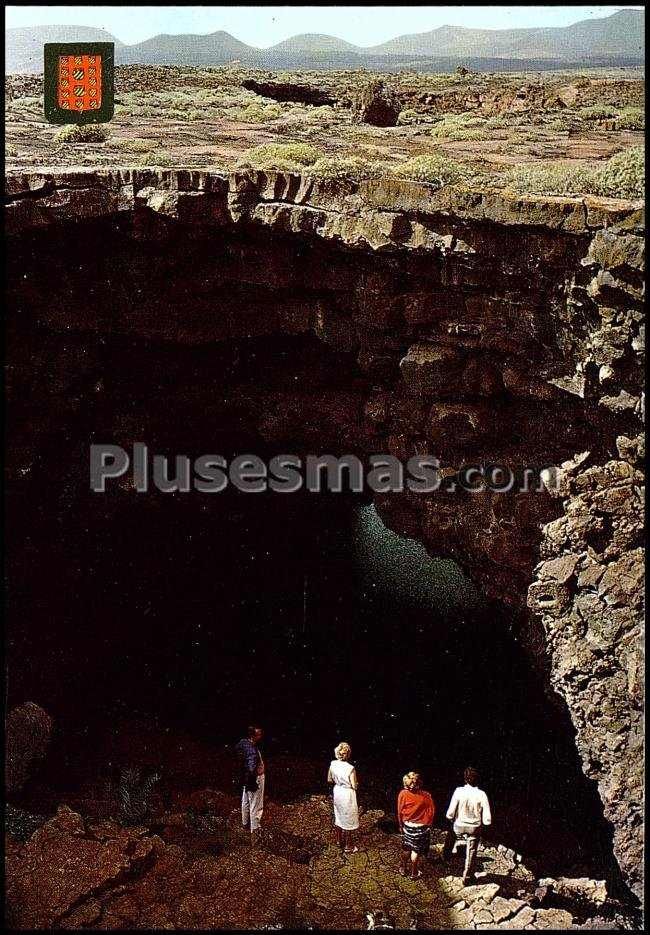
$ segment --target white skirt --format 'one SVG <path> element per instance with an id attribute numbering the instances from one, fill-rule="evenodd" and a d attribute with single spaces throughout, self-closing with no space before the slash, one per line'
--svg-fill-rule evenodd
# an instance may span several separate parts
<path id="1" fill-rule="evenodd" d="M 354 789 L 345 786 L 335 785 L 333 792 L 333 798 L 335 825 L 343 830 L 350 831 L 358 829 L 359 825 L 359 816 L 356 792 Z"/>

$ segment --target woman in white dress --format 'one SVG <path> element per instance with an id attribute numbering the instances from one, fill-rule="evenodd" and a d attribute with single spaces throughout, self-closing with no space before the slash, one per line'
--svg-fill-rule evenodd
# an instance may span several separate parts
<path id="1" fill-rule="evenodd" d="M 330 764 L 327 781 L 333 785 L 333 801 L 336 839 L 339 846 L 345 853 L 354 853 L 359 849 L 351 844 L 351 832 L 357 830 L 359 826 L 359 814 L 357 800 L 357 789 L 358 785 L 355 767 L 349 761 L 351 749 L 348 743 L 341 743 L 334 749 L 335 758 Z"/>

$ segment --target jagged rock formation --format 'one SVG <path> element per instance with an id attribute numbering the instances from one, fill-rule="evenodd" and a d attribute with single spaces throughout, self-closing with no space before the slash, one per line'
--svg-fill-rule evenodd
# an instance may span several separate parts
<path id="1" fill-rule="evenodd" d="M 396 126 L 402 106 L 393 89 L 381 79 L 372 79 L 359 93 L 354 99 L 352 109 L 352 117 L 354 122 L 365 123 L 375 126 L 383 127 Z"/>
<path id="2" fill-rule="evenodd" d="M 66 336 L 60 363 L 46 362 L 58 374 L 53 396 L 67 406 L 65 366 L 69 366 L 71 332 L 88 337 L 79 350 L 79 368 L 102 369 L 88 349 L 93 335 L 124 335 L 191 346 L 244 341 L 252 336 L 311 334 L 351 362 L 350 373 L 325 391 L 310 386 L 309 361 L 291 363 L 305 378 L 294 387 L 231 387 L 230 406 L 243 405 L 251 424 L 266 440 L 361 453 L 437 454 L 449 480 L 468 462 L 561 467 L 558 489 L 470 493 L 457 489 L 426 496 L 409 493 L 376 496 L 377 507 L 392 529 L 421 540 L 432 554 L 454 556 L 490 596 L 509 608 L 532 651 L 570 712 L 586 774 L 597 782 L 620 867 L 635 892 L 640 894 L 641 788 L 640 716 L 641 537 L 639 435 L 642 412 L 642 205 L 595 198 L 525 197 L 487 191 L 471 192 L 388 179 L 339 183 L 279 173 L 243 172 L 226 177 L 206 172 L 109 170 L 9 177 L 7 226 L 17 238 L 9 288 L 22 317 L 9 321 L 19 349 L 30 326 Z M 18 490 L 38 450 L 50 400 L 35 406 L 15 442 L 10 478 Z M 80 270 L 67 264 L 51 235 L 63 230 L 72 251 L 100 245 L 106 259 L 94 259 Z M 13 359 L 9 377 L 23 387 L 20 356 Z M 52 281 L 69 297 L 64 306 L 51 302 Z M 87 269 L 93 269 L 93 304 L 84 301 Z"/>
<path id="3" fill-rule="evenodd" d="M 9 844 L 7 856 L 7 881 L 8 925 L 23 929 L 61 927 L 74 928 L 96 921 L 100 904 L 92 897 L 110 885 L 117 886 L 131 875 L 140 871 L 153 852 L 155 841 L 135 832 L 126 831 L 113 823 L 90 836 L 80 815 L 62 805 L 56 816 L 35 832 L 24 847 Z"/>
<path id="4" fill-rule="evenodd" d="M 606 815 L 615 827 L 615 851 L 633 886 L 640 892 L 642 866 L 643 808 L 639 792 L 642 788 L 643 710 L 643 664 L 641 659 L 644 577 L 642 488 L 644 477 L 635 457 L 586 467 L 586 456 L 563 465 L 557 495 L 563 497 L 564 515 L 544 527 L 541 553 L 547 559 L 536 568 L 536 580 L 529 590 L 529 605 L 542 619 L 552 661 L 551 680 L 556 691 L 566 700 L 575 725 L 585 774 L 597 780 Z"/>
<path id="5" fill-rule="evenodd" d="M 594 101 L 589 96 L 605 91 L 621 97 L 630 91 L 630 82 L 614 78 L 597 78 L 592 81 L 581 79 L 564 81 L 551 86 L 535 82 L 524 83 L 514 79 L 499 82 L 497 86 L 489 88 L 463 87 L 454 87 L 435 92 L 422 92 L 405 96 L 405 106 L 425 105 L 432 106 L 441 113 L 449 113 L 467 111 L 488 114 L 515 112 L 521 113 L 572 106 L 587 106 Z M 635 88 L 635 103 L 641 104 L 642 97 Z"/>
<path id="6" fill-rule="evenodd" d="M 323 88 L 311 86 L 303 83 L 270 81 L 260 81 L 253 79 L 244 79 L 241 86 L 264 97 L 284 102 L 292 102 L 303 103 L 318 106 L 334 106 L 337 102 L 337 98 Z"/>

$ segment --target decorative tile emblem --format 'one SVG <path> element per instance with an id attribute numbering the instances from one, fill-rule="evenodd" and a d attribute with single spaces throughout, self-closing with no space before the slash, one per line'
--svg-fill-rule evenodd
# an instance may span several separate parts
<path id="1" fill-rule="evenodd" d="M 57 124 L 72 123 L 105 122 L 112 118 L 114 110 L 113 79 L 114 47 L 113 43 L 46 43 L 44 49 L 45 116 L 49 122 Z"/>
<path id="2" fill-rule="evenodd" d="M 63 55 L 59 57 L 58 78 L 58 104 L 60 108 L 82 113 L 86 111 L 96 111 L 101 109 L 102 95 L 102 55 L 89 55 L 73 56 Z"/>

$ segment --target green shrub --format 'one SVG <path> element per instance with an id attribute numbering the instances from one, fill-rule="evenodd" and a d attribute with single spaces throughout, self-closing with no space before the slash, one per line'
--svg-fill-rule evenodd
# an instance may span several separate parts
<path id="1" fill-rule="evenodd" d="M 282 116 L 282 108 L 276 103 L 266 105 L 255 102 L 233 110 L 230 115 L 232 119 L 247 123 L 256 124 L 265 123 L 277 119 Z"/>
<path id="2" fill-rule="evenodd" d="M 34 110 L 34 109 L 42 111 L 43 105 L 43 96 L 24 96 L 16 99 L 15 103 L 23 110 Z"/>
<path id="3" fill-rule="evenodd" d="M 476 174 L 470 167 L 456 163 L 446 158 L 436 154 L 429 154 L 412 157 L 399 165 L 392 168 L 391 173 L 397 177 L 427 182 L 435 185 L 440 188 L 446 185 L 470 181 Z"/>
<path id="4" fill-rule="evenodd" d="M 100 143 L 104 142 L 108 139 L 109 135 L 108 129 L 103 125 L 99 124 L 66 124 L 57 131 L 55 138 L 57 142 L 74 143 Z"/>
<path id="5" fill-rule="evenodd" d="M 111 143 L 112 146 L 122 148 L 130 152 L 137 153 L 149 153 L 156 144 L 156 141 L 139 138 L 124 138 L 122 139 L 114 139 Z"/>
<path id="6" fill-rule="evenodd" d="M 536 163 L 528 164 L 520 164 L 505 172 L 503 178 L 506 186 L 518 192 L 536 194 L 560 194 L 575 195 L 591 191 L 593 186 L 593 171 L 589 166 L 558 162 L 550 165 Z"/>
<path id="7" fill-rule="evenodd" d="M 552 131 L 563 132 L 568 130 L 571 122 L 563 117 L 554 117 L 544 124 L 545 128 Z"/>
<path id="8" fill-rule="evenodd" d="M 398 125 L 405 126 L 416 125 L 425 122 L 426 116 L 412 108 L 408 108 L 401 111 L 398 116 Z"/>
<path id="9" fill-rule="evenodd" d="M 609 197 L 634 199 L 644 197 L 644 151 L 640 148 L 626 149 L 615 155 L 600 166 L 577 165 L 570 163 L 557 163 L 552 165 L 536 164 L 518 165 L 504 174 L 503 179 L 507 186 L 518 192 L 542 194 L 563 194 L 570 195 L 593 194 Z"/>
<path id="10" fill-rule="evenodd" d="M 593 105 L 581 107 L 577 110 L 577 114 L 581 117 L 587 120 L 596 120 L 616 117 L 618 114 L 618 109 L 612 106 L 603 104 L 597 104 Z"/>
<path id="11" fill-rule="evenodd" d="M 343 179 L 357 181 L 367 178 L 380 176 L 385 169 L 384 163 L 377 163 L 355 156 L 325 156 L 318 159 L 309 169 L 309 174 L 317 177 L 329 179 Z"/>
<path id="12" fill-rule="evenodd" d="M 488 139 L 494 134 L 490 131 L 507 128 L 510 124 L 515 125 L 516 121 L 509 121 L 504 115 L 494 115 L 488 118 L 479 115 L 474 112 L 466 112 L 459 114 L 449 114 L 436 123 L 431 129 L 430 134 L 434 139 L 454 141 L 468 141 Z"/>
<path id="13" fill-rule="evenodd" d="M 179 166 L 178 158 L 174 158 L 170 153 L 162 151 L 153 151 L 151 150 L 143 154 L 139 160 L 140 165 L 147 167 L 148 166 L 166 167 L 170 168 Z"/>
<path id="14" fill-rule="evenodd" d="M 430 135 L 434 138 L 439 139 L 459 140 L 464 139 L 480 139 L 485 137 L 485 120 L 472 113 L 448 114 L 437 122 L 430 131 Z"/>
<path id="15" fill-rule="evenodd" d="M 464 128 L 460 127 L 445 137 L 443 137 L 450 141 L 454 141 L 458 142 L 463 141 L 475 141 L 489 139 L 490 133 L 484 128 L 476 128 L 470 127 Z"/>
<path id="16" fill-rule="evenodd" d="M 294 171 L 306 166 L 310 166 L 323 156 L 321 152 L 308 144 L 304 143 L 271 143 L 257 146 L 247 150 L 239 163 L 240 166 L 251 166 L 255 168 L 285 171 Z"/>
<path id="17" fill-rule="evenodd" d="M 484 121 L 484 126 L 488 129 L 497 129 L 506 128 L 508 125 L 508 121 L 506 117 L 502 115 L 497 114 L 492 116 L 488 118 Z"/>
<path id="18" fill-rule="evenodd" d="M 310 121 L 321 122 L 326 120 L 331 121 L 337 117 L 334 107 L 330 105 L 319 105 L 317 106 L 309 106 L 304 109 L 307 117 Z"/>
<path id="19" fill-rule="evenodd" d="M 595 171 L 596 184 L 599 194 L 611 197 L 618 197 L 634 199 L 643 198 L 645 194 L 645 156 L 644 149 L 639 147 L 624 150 L 614 155 Z"/>
<path id="20" fill-rule="evenodd" d="M 643 108 L 635 107 L 626 107 L 620 113 L 615 122 L 615 128 L 623 130 L 643 130 L 645 126 L 645 113 Z"/>

